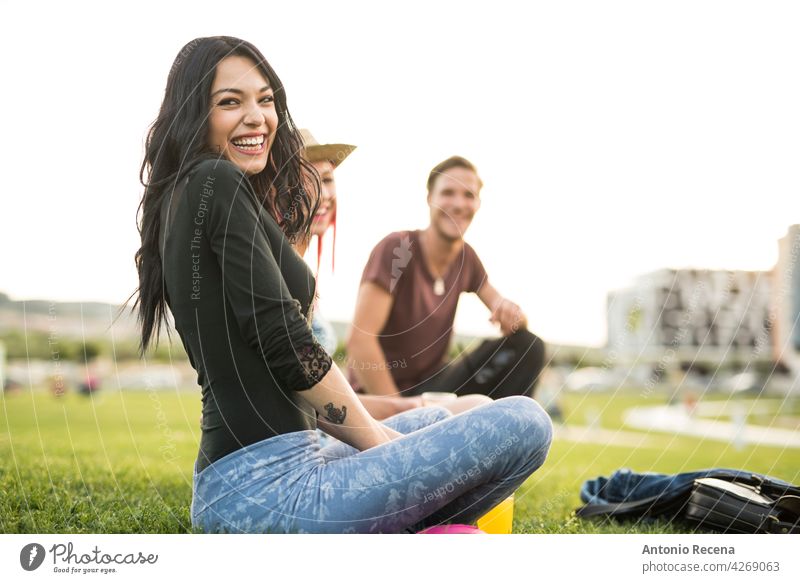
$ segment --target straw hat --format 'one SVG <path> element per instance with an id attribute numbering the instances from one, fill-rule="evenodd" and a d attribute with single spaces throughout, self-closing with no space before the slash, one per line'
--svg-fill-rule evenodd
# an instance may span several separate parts
<path id="1" fill-rule="evenodd" d="M 336 168 L 350 153 L 356 149 L 356 146 L 344 144 L 320 144 L 314 137 L 308 129 L 300 129 L 300 133 L 304 143 L 306 158 L 311 162 L 326 160 L 330 161 Z"/>

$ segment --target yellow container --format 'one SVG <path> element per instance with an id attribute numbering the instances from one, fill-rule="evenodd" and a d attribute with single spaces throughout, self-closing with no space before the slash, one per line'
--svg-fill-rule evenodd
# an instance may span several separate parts
<path id="1" fill-rule="evenodd" d="M 511 534 L 513 524 L 514 496 L 513 494 L 502 501 L 477 520 L 477 527 L 489 534 Z"/>

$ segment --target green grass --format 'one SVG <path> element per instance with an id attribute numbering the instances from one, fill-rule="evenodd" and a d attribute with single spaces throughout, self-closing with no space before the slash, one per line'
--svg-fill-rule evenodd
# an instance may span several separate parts
<path id="1" fill-rule="evenodd" d="M 71 394 L 57 400 L 45 393 L 22 393 L 0 400 L 0 532 L 91 533 L 177 533 L 190 531 L 191 475 L 199 438 L 200 398 L 196 392 L 167 393 L 142 391 L 99 394 L 91 398 Z"/>
<path id="2" fill-rule="evenodd" d="M 190 533 L 191 475 L 199 438 L 200 399 L 198 391 L 101 393 L 91 398 L 71 394 L 58 400 L 43 392 L 25 392 L 0 398 L 0 533 Z M 582 481 L 628 466 L 638 471 L 676 472 L 719 466 L 741 468 L 765 473 L 797 483 L 800 479 L 800 450 L 749 446 L 737 451 L 726 443 L 650 433 L 648 446 L 637 448 L 555 440 L 546 464 L 527 481 L 516 496 L 515 533 L 547 533 L 688 532 L 689 526 L 662 522 L 624 524 L 576 519 L 571 512 L 580 504 L 578 493 Z M 563 398 L 566 424 L 580 425 L 595 417 L 604 429 L 621 429 L 623 412 L 630 406 L 666 402 L 660 395 L 617 394 L 568 395 Z"/>

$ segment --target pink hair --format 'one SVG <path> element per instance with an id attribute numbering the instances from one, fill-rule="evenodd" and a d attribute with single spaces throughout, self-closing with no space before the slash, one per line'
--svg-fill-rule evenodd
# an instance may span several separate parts
<path id="1" fill-rule="evenodd" d="M 333 213 L 329 226 L 333 229 L 332 258 L 332 273 L 335 269 L 335 257 L 336 235 L 336 221 L 338 205 L 335 205 Z M 323 233 L 317 237 L 318 246 L 316 276 L 318 279 L 320 267 L 323 248 L 323 238 L 325 233 Z"/>

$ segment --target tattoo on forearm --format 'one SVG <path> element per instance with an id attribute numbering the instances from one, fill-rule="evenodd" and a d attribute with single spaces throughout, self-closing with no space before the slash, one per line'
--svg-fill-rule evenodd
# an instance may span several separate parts
<path id="1" fill-rule="evenodd" d="M 343 424 L 346 417 L 347 412 L 347 408 L 343 405 L 341 409 L 335 408 L 332 401 L 324 406 L 326 411 L 325 418 L 330 422 L 334 424 Z"/>

